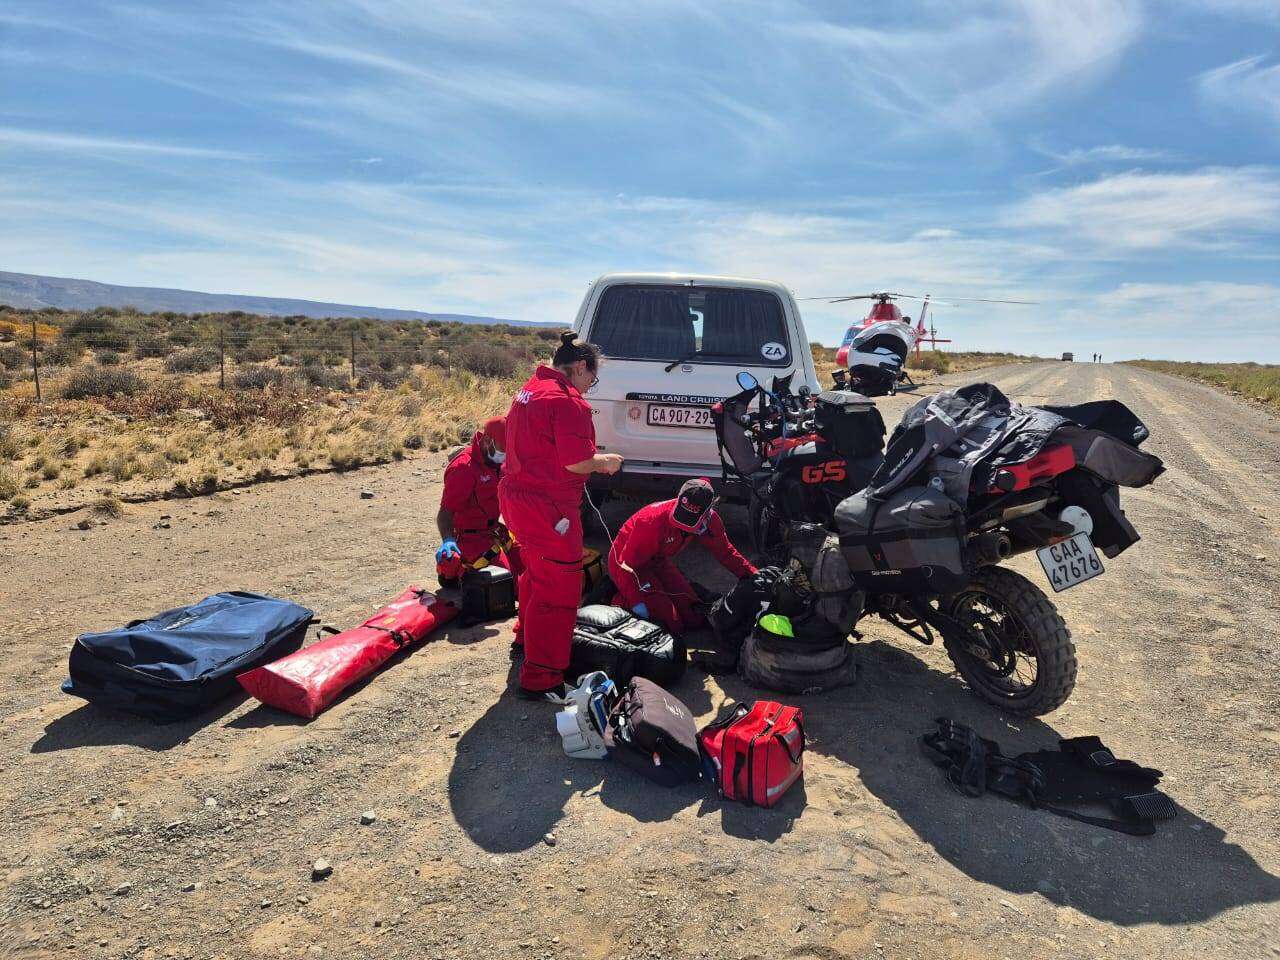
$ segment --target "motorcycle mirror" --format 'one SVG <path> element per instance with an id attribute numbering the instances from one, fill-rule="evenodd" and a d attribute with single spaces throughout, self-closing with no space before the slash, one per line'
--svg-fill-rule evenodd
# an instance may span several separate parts
<path id="1" fill-rule="evenodd" d="M 803 384 L 797 389 L 798 396 L 802 399 L 807 399 L 811 396 L 812 392 L 811 388 L 807 384 Z"/>
<path id="2" fill-rule="evenodd" d="M 740 371 L 736 377 L 736 381 L 739 387 L 743 390 L 755 390 L 759 388 L 759 382 L 755 376 L 747 371 Z"/>

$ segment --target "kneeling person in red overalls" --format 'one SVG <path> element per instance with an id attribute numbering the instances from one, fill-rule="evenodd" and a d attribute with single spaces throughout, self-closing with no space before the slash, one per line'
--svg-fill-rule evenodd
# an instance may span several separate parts
<path id="1" fill-rule="evenodd" d="M 623 466 L 621 455 L 597 453 L 591 408 L 582 395 L 594 385 L 601 357 L 599 347 L 578 340 L 567 331 L 549 366 L 541 366 L 516 395 L 507 416 L 507 455 L 498 492 L 502 514 L 521 547 L 525 569 L 519 580 L 516 644 L 523 645 L 524 658 L 518 675 L 521 698 L 564 702 L 564 671 L 569 661 L 573 628 L 582 588 L 583 535 L 580 508 L 588 476 L 593 472 L 614 474 Z"/>
<path id="2" fill-rule="evenodd" d="M 443 545 L 436 552 L 437 575 L 441 586 L 457 587 L 464 569 L 484 557 L 491 564 L 508 569 L 518 578 L 523 570 L 519 549 L 500 520 L 498 489 L 501 466 L 505 459 L 505 418 L 496 416 L 487 421 L 470 442 L 445 468 L 442 501 L 436 518 Z"/>
<path id="3" fill-rule="evenodd" d="M 704 478 L 686 481 L 675 499 L 654 503 L 642 508 L 622 525 L 614 541 L 609 557 L 609 573 L 619 593 L 614 603 L 677 634 L 705 625 L 705 618 L 694 606 L 700 600 L 693 587 L 674 564 L 673 558 L 693 542 L 701 543 L 732 574 L 738 579 L 756 572 L 756 568 L 734 547 L 714 506 L 718 499 L 710 482 Z"/>

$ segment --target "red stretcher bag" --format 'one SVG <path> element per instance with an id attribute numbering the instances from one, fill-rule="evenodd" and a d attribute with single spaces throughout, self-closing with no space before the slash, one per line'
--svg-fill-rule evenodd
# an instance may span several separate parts
<path id="1" fill-rule="evenodd" d="M 771 807 L 777 804 L 786 792 L 802 776 L 804 743 L 803 716 L 801 709 L 772 701 L 758 701 L 749 707 L 744 704 L 732 705 L 699 733 L 699 748 L 704 762 L 704 774 L 717 788 L 722 797 L 756 806 Z"/>
<path id="2" fill-rule="evenodd" d="M 246 691 L 263 703 L 309 719 L 326 709 L 344 690 L 372 673 L 404 647 L 418 642 L 457 615 L 458 608 L 417 587 L 409 587 L 394 601 L 381 609 L 359 626 L 330 636 L 281 659 L 239 675 L 236 679 Z"/>

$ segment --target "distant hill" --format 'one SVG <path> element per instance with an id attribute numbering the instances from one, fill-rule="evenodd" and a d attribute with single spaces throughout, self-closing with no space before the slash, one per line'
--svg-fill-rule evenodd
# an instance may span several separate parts
<path id="1" fill-rule="evenodd" d="M 121 286 L 80 279 L 59 278 L 0 271 L 0 305 L 30 309 L 53 307 L 68 310 L 89 310 L 101 306 L 119 307 L 132 306 L 143 312 L 220 313 L 235 311 L 263 315 L 299 315 L 316 318 L 358 317 L 388 320 L 436 320 L 483 324 L 545 325 L 535 322 L 504 319 L 492 317 L 395 309 L 282 298 L 198 292 L 178 289 Z"/>

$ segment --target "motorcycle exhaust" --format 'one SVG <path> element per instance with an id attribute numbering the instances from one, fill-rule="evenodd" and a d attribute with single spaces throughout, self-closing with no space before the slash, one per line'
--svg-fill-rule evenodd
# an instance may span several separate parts
<path id="1" fill-rule="evenodd" d="M 998 532 L 990 532 L 977 536 L 971 543 L 971 552 L 977 564 L 981 566 L 998 564 L 1013 554 L 1013 546 L 1010 538 L 1007 534 Z"/>

